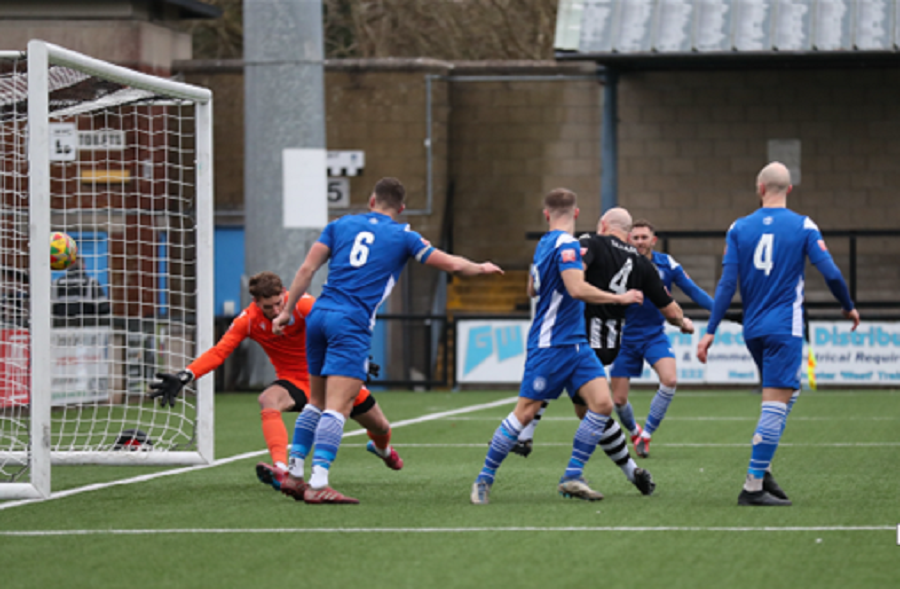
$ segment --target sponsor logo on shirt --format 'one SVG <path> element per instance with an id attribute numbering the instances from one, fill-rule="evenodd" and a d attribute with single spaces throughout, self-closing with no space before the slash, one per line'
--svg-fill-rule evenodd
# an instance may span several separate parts
<path id="1" fill-rule="evenodd" d="M 773 222 L 773 218 L 769 216 L 768 216 L 763 219 L 763 224 L 765 225 L 769 225 Z"/>
<path id="2" fill-rule="evenodd" d="M 576 261 L 576 255 L 574 250 L 571 249 L 561 250 L 561 260 L 563 263 L 572 262 Z"/>

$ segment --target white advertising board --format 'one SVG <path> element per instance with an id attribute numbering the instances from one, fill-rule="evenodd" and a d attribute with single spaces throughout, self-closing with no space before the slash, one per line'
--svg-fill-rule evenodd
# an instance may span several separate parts
<path id="1" fill-rule="evenodd" d="M 815 322 L 810 322 L 809 334 L 816 361 L 816 378 L 819 385 L 834 383 L 858 385 L 883 385 L 900 384 L 900 323 L 886 322 L 862 322 L 855 332 L 850 331 L 851 323 L 843 321 L 835 322 Z"/>
<path id="2" fill-rule="evenodd" d="M 884 322 L 864 322 L 856 332 L 850 332 L 850 322 L 810 322 L 809 332 L 816 361 L 815 373 L 818 385 L 841 384 L 884 386 L 894 384 L 900 385 L 900 323 Z M 518 385 L 523 375 L 529 320 L 459 320 L 457 324 L 456 353 L 457 382 L 462 384 L 483 383 Z M 700 363 L 696 356 L 697 345 L 706 332 L 706 322 L 695 322 L 696 332 L 691 335 L 681 334 L 675 327 L 667 326 L 667 333 L 677 362 L 679 384 L 760 384 L 757 368 L 745 344 L 741 325 L 724 321 L 720 325 L 706 365 Z M 646 362 L 642 376 L 631 380 L 634 384 L 654 384 L 659 381 Z M 801 379 L 803 386 L 808 382 L 807 360 L 808 346 L 804 343 Z"/>
<path id="3" fill-rule="evenodd" d="M 55 328 L 51 330 L 51 348 L 54 358 L 51 391 L 51 405 L 61 405 L 94 401 L 106 401 L 109 397 L 110 364 L 109 351 L 110 327 L 100 327 L 74 328 Z"/>
<path id="4" fill-rule="evenodd" d="M 527 336 L 531 321 L 525 320 L 458 320 L 456 324 L 456 383 L 520 383 L 523 373 L 526 354 Z"/>

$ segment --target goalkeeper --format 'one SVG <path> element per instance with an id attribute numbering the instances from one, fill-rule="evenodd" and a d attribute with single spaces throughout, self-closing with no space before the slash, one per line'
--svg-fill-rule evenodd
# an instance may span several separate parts
<path id="1" fill-rule="evenodd" d="M 300 412 L 308 402 L 309 380 L 306 353 L 306 318 L 315 300 L 312 296 L 304 295 L 298 302 L 281 336 L 272 332 L 272 321 L 282 310 L 288 295 L 279 276 L 266 270 L 253 276 L 249 282 L 249 291 L 254 300 L 234 320 L 229 329 L 216 345 L 208 350 L 177 374 L 160 373 L 156 375 L 160 382 L 151 383 L 151 397 L 160 399 L 161 404 L 174 406 L 176 397 L 184 386 L 219 367 L 244 339 L 249 338 L 261 345 L 275 369 L 277 378 L 259 396 L 263 433 L 273 464 L 260 463 L 255 467 L 260 481 L 293 496 L 291 489 L 281 487 L 287 476 L 288 435 L 281 415 L 283 411 Z M 390 445 L 391 433 L 390 424 L 370 392 L 363 386 L 354 401 L 351 417 L 367 430 L 370 440 L 366 449 L 380 457 L 388 467 L 399 471 L 404 462 Z M 370 373 L 377 375 L 378 365 L 370 365 Z"/>

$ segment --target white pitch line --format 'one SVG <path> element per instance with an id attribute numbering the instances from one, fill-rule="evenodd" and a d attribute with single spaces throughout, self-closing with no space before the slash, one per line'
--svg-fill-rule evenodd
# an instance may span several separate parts
<path id="1" fill-rule="evenodd" d="M 838 416 L 834 417 L 814 416 L 795 416 L 787 418 L 790 422 L 803 421 L 894 421 L 900 419 L 896 416 L 873 416 L 869 417 L 857 416 Z M 720 417 L 710 416 L 666 416 L 665 421 L 746 421 L 758 422 L 759 416 L 740 417 L 736 416 Z M 503 418 L 493 417 L 448 417 L 447 420 L 458 421 L 497 421 Z M 543 416 L 541 421 L 560 421 L 571 422 L 578 421 L 577 416 Z M 636 420 L 646 419 L 646 416 L 635 415 Z"/>
<path id="2" fill-rule="evenodd" d="M 628 526 L 583 527 L 475 527 L 435 528 L 282 528 L 240 529 L 221 528 L 199 529 L 140 529 L 78 530 L 24 530 L 0 531 L 0 536 L 15 537 L 84 536 L 103 535 L 126 535 L 209 534 L 358 534 L 385 533 L 443 533 L 550 532 L 849 532 L 894 531 L 896 526 L 828 526 L 740 527 L 659 526 L 650 527 Z"/>
<path id="3" fill-rule="evenodd" d="M 780 443 L 778 448 L 789 447 L 837 448 L 896 447 L 900 447 L 900 442 L 874 442 L 866 443 L 860 442 L 854 443 Z M 485 443 L 391 443 L 394 448 L 467 448 L 472 447 L 485 448 L 490 444 Z M 750 446 L 750 442 L 738 443 L 661 443 L 653 442 L 654 447 L 691 448 L 726 448 L 737 447 L 744 448 Z M 549 442 L 539 442 L 536 446 L 545 447 L 571 447 L 573 443 Z M 342 447 L 364 447 L 364 444 L 342 444 Z"/>
<path id="4" fill-rule="evenodd" d="M 67 497 L 90 491 L 99 490 L 115 486 L 126 485 L 147 481 L 158 478 L 202 470 L 219 466 L 242 460 L 267 454 L 269 450 L 262 450 L 232 456 L 215 461 L 210 465 L 191 466 L 103 483 L 98 483 L 54 493 L 47 499 L 32 499 L 18 500 L 0 503 L 0 511 L 14 507 Z M 452 415 L 468 413 L 515 403 L 518 397 L 509 397 L 497 401 L 446 411 L 435 413 L 396 422 L 391 424 L 392 429 L 405 426 L 441 419 Z M 344 437 L 357 436 L 365 434 L 366 429 L 359 429 L 344 433 Z"/>

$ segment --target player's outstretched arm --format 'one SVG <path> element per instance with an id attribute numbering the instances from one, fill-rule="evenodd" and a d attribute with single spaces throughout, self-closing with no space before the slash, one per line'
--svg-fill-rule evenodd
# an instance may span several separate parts
<path id="1" fill-rule="evenodd" d="M 288 299 L 282 311 L 273 321 L 273 333 L 282 334 L 283 326 L 288 323 L 295 307 L 299 300 L 309 287 L 313 277 L 320 267 L 325 264 L 330 256 L 331 249 L 321 242 L 316 242 L 311 247 L 303 263 L 296 273 L 289 290 Z"/>
<path id="2" fill-rule="evenodd" d="M 643 293 L 637 290 L 629 290 L 621 294 L 616 294 L 598 289 L 585 281 L 583 271 L 573 268 L 562 270 L 561 275 L 567 291 L 574 298 L 590 304 L 617 304 L 626 305 L 643 302 Z"/>
<path id="3" fill-rule="evenodd" d="M 693 333 L 693 325 L 690 319 L 684 316 L 683 310 L 677 302 L 674 300 L 660 310 L 667 322 L 674 326 L 679 328 L 684 333 Z"/>
<path id="4" fill-rule="evenodd" d="M 713 298 L 711 297 L 690 278 L 679 264 L 673 274 L 673 281 L 690 299 L 708 311 L 711 311 L 713 306 Z"/>
<path id="5" fill-rule="evenodd" d="M 504 274 L 503 270 L 498 266 L 490 262 L 476 263 L 464 257 L 450 254 L 438 249 L 434 249 L 425 261 L 426 265 L 454 274 L 458 274 L 464 276 L 472 276 L 482 274 Z"/>

